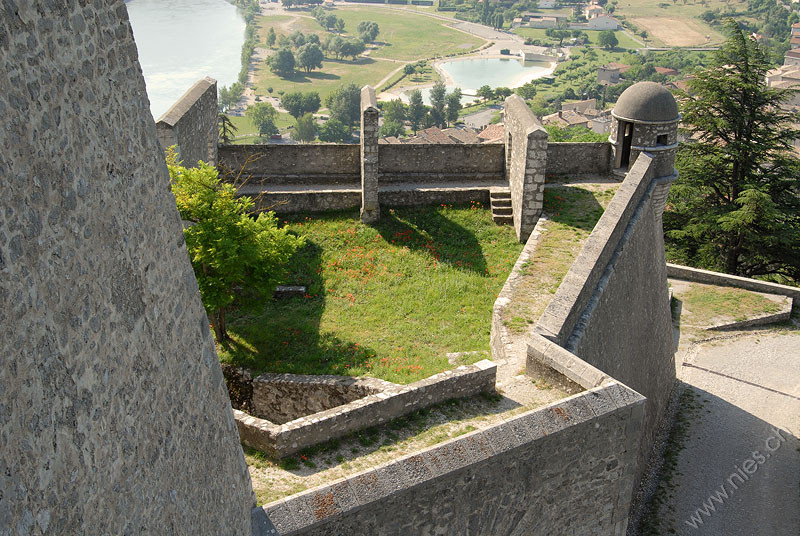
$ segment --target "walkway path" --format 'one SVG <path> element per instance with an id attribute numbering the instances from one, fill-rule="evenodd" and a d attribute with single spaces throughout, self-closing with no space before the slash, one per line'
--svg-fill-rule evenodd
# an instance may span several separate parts
<path id="1" fill-rule="evenodd" d="M 738 332 L 696 342 L 683 341 L 676 357 L 679 377 L 685 384 L 687 391 L 681 402 L 680 415 L 687 419 L 686 439 L 670 484 L 672 489 L 660 512 L 663 534 L 722 536 L 797 536 L 800 532 L 800 368 L 800 330 L 772 330 Z"/>

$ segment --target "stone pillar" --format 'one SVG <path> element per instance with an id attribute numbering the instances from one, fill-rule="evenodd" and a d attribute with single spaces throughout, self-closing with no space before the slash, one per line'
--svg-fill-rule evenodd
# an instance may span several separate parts
<path id="1" fill-rule="evenodd" d="M 361 126 L 360 130 L 362 203 L 360 217 L 362 223 L 373 223 L 378 221 L 380 217 L 379 197 L 378 192 L 379 166 L 378 121 L 379 115 L 374 88 L 366 86 L 361 89 Z"/>
<path id="2" fill-rule="evenodd" d="M 505 110 L 505 131 L 507 168 L 506 173 L 512 200 L 512 206 L 515 231 L 520 242 L 526 242 L 534 228 L 543 210 L 543 199 L 547 159 L 548 134 L 522 98 L 515 94 L 506 99 L 504 106 Z"/>

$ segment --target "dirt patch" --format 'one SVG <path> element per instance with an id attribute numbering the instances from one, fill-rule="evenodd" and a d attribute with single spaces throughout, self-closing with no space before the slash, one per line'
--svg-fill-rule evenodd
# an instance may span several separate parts
<path id="1" fill-rule="evenodd" d="M 704 33 L 704 28 L 690 20 L 670 17 L 638 17 L 630 20 L 637 26 L 647 31 L 650 39 L 661 41 L 665 46 L 672 47 L 706 46 L 713 43 L 715 36 L 709 33 Z"/>

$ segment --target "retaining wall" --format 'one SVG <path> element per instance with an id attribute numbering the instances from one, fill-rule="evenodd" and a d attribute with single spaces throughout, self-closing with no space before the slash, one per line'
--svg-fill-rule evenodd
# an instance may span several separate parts
<path id="1" fill-rule="evenodd" d="M 626 529 L 643 408 L 643 397 L 614 381 L 545 407 L 510 418 L 502 424 L 472 433 L 353 476 L 266 505 L 262 507 L 282 536 L 319 536 L 335 534 L 368 534 L 378 536 L 414 534 L 472 534 L 479 535 L 524 534 L 594 534 L 623 535 Z"/>
<path id="2" fill-rule="evenodd" d="M 547 148 L 547 166 L 546 170 L 547 176 L 570 176 L 595 175 L 607 176 L 611 171 L 612 157 L 612 145 L 608 142 L 563 143 L 549 142 Z"/>
<path id="3" fill-rule="evenodd" d="M 672 327 L 659 204 L 652 195 L 658 183 L 653 177 L 652 156 L 642 152 L 582 249 L 535 328 L 536 333 L 571 352 L 590 365 L 647 397 L 642 446 L 637 467 L 641 470 L 650 451 L 661 416 L 675 381 Z M 528 361 L 538 361 L 536 348 L 542 345 L 533 340 L 528 347 Z"/>
<path id="4" fill-rule="evenodd" d="M 30 0 L 0 3 L 0 112 L 4 124 L 0 137 L 0 304 L 0 416 L 0 534 L 251 534 L 251 513 L 255 500 L 206 315 L 184 242 L 182 228 L 150 109 L 125 4 L 117 0 L 71 1 Z"/>
<path id="5" fill-rule="evenodd" d="M 306 447 L 393 419 L 452 398 L 462 398 L 484 392 L 494 392 L 497 366 L 486 359 L 472 365 L 459 367 L 404 386 L 391 384 L 382 388 L 378 382 L 372 382 L 371 387 L 381 391 L 352 401 L 346 404 L 294 419 L 281 425 L 235 410 L 234 411 L 242 443 L 276 456 L 285 456 L 299 451 Z"/>
<path id="6" fill-rule="evenodd" d="M 195 167 L 200 160 L 213 165 L 219 161 L 217 151 L 219 139 L 217 101 L 217 81 L 205 76 L 196 83 L 157 120 L 156 129 L 159 141 L 163 150 L 172 145 L 177 145 L 178 159 L 187 167 Z"/>

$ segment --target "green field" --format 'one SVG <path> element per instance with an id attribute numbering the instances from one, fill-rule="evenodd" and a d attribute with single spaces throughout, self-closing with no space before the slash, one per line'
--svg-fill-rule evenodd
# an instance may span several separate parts
<path id="1" fill-rule="evenodd" d="M 363 21 L 373 21 L 379 24 L 380 32 L 377 39 L 378 48 L 369 54 L 374 57 L 408 61 L 414 61 L 424 58 L 465 52 L 481 46 L 485 41 L 476 37 L 447 27 L 445 21 L 418 14 L 409 9 L 404 12 L 373 7 L 347 7 L 330 10 L 338 17 L 342 18 L 345 22 L 344 36 L 357 37 L 357 25 Z M 259 17 L 258 23 L 261 40 L 263 42 L 270 26 L 274 26 L 277 34 L 287 34 L 296 30 L 306 33 L 317 33 L 322 40 L 328 32 L 319 26 L 316 21 L 305 12 L 297 12 L 295 16 L 283 15 L 279 16 Z"/>
<path id="2" fill-rule="evenodd" d="M 247 116 L 238 116 L 228 115 L 237 130 L 235 134 L 234 144 L 251 144 L 258 143 L 258 131 Z M 293 117 L 287 113 L 278 113 L 275 123 L 279 130 L 283 132 L 289 127 L 294 125 L 295 121 Z"/>
<path id="3" fill-rule="evenodd" d="M 546 36 L 546 29 L 530 28 L 518 28 L 513 30 L 513 32 L 523 37 L 541 40 L 544 43 L 551 43 L 555 42 L 550 37 Z M 642 44 L 632 39 L 623 31 L 616 31 L 615 34 L 619 42 L 618 48 L 625 49 L 637 49 L 642 47 Z M 598 38 L 600 31 L 585 31 L 589 37 L 589 44 L 593 46 L 598 46 Z M 565 39 L 566 44 L 569 40 Z"/>
<path id="4" fill-rule="evenodd" d="M 314 91 L 318 92 L 324 102 L 325 97 L 341 86 L 351 83 L 361 86 L 369 84 L 375 86 L 399 65 L 393 62 L 377 60 L 366 57 L 360 57 L 355 62 L 350 60 L 332 60 L 326 59 L 323 64 L 323 69 L 308 73 L 296 71 L 294 75 L 288 78 L 283 78 L 271 72 L 268 66 L 262 61 L 256 68 L 256 79 L 255 92 L 259 95 L 267 95 L 267 88 L 272 87 L 276 96 L 279 92 L 301 91 L 303 92 Z"/>
<path id="5" fill-rule="evenodd" d="M 488 350 L 493 304 L 521 250 L 512 227 L 495 225 L 488 210 L 475 203 L 465 207 L 435 206 L 431 207 L 384 209 L 380 223 L 373 225 L 360 224 L 357 212 L 287 217 L 287 227 L 308 241 L 289 263 L 288 283 L 308 286 L 306 296 L 284 301 L 268 301 L 259 312 L 230 314 L 227 326 L 233 342 L 219 348 L 220 359 L 255 370 L 304 374 L 370 375 L 405 384 L 453 367 L 445 356 L 448 352 Z"/>

